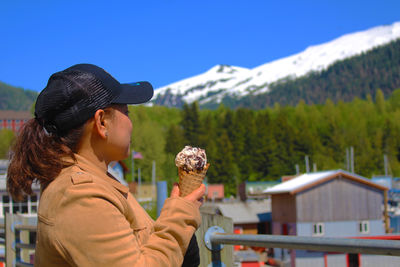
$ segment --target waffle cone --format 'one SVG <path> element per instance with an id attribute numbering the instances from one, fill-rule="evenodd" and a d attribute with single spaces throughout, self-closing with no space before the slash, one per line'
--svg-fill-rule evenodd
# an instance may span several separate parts
<path id="1" fill-rule="evenodd" d="M 203 169 L 201 172 L 187 171 L 186 172 L 183 168 L 179 168 L 178 167 L 180 196 L 184 197 L 192 192 L 196 189 L 201 185 L 203 181 L 207 171 L 210 164 L 208 163 Z"/>

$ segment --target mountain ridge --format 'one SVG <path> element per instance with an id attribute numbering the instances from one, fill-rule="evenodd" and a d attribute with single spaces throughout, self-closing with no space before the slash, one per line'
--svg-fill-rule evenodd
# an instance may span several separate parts
<path id="1" fill-rule="evenodd" d="M 38 93 L 34 91 L 18 87 L 13 86 L 0 81 L 0 110 L 28 111 L 30 110 L 37 97 Z"/>
<path id="2" fill-rule="evenodd" d="M 155 90 L 155 95 L 152 101 L 155 104 L 179 107 L 185 102 L 189 103 L 197 101 L 202 105 L 207 106 L 207 103 L 221 103 L 223 98 L 227 97 L 239 99 L 249 95 L 256 95 L 270 92 L 270 85 L 285 81 L 303 77 L 313 72 L 320 72 L 339 61 L 359 55 L 375 48 L 389 43 L 400 38 L 400 22 L 396 22 L 390 25 L 380 26 L 363 31 L 347 34 L 325 43 L 308 47 L 302 52 L 266 63 L 252 69 L 248 69 L 236 66 L 218 65 L 213 67 L 204 73 L 178 81 Z M 227 71 L 217 72 L 221 68 L 227 69 Z"/>

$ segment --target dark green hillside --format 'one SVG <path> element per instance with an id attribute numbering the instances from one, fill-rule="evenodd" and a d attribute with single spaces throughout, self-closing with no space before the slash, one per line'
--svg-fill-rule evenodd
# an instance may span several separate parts
<path id="1" fill-rule="evenodd" d="M 36 99 L 38 93 L 30 90 L 26 90 L 19 88 L 0 82 L 0 110 L 29 110 Z"/>

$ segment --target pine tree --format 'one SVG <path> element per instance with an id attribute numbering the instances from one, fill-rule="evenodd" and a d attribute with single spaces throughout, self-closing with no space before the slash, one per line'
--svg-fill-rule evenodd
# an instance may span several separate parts
<path id="1" fill-rule="evenodd" d="M 255 149 L 253 157 L 254 161 L 254 168 L 258 175 L 257 180 L 276 179 L 280 174 L 276 167 L 278 165 L 277 158 L 277 144 L 272 131 L 272 126 L 270 116 L 268 112 L 263 112 L 265 113 L 258 114 L 256 118 L 256 126 L 257 124 L 256 135 L 257 145 Z"/>
<path id="2" fill-rule="evenodd" d="M 183 130 L 180 126 L 176 125 L 171 125 L 168 129 L 167 133 L 166 134 L 166 139 L 165 152 L 170 154 L 175 155 L 184 147 L 185 143 L 184 134 L 183 135 Z"/>
<path id="3" fill-rule="evenodd" d="M 185 104 L 183 107 L 182 118 L 181 125 L 184 131 L 185 142 L 193 146 L 199 146 L 199 137 L 201 134 L 201 129 L 199 113 L 199 107 L 197 102 L 195 102 L 190 105 Z"/>
<path id="4" fill-rule="evenodd" d="M 385 106 L 385 101 L 384 96 L 382 90 L 378 89 L 376 93 L 376 98 L 375 96 L 376 102 L 376 106 L 379 113 L 384 113 L 386 109 Z"/>
<path id="5" fill-rule="evenodd" d="M 213 162 L 213 167 L 214 171 L 209 175 L 209 183 L 223 183 L 225 186 L 225 191 L 226 195 L 233 194 L 237 193 L 236 192 L 235 169 L 235 164 L 233 154 L 233 147 L 228 136 L 225 131 L 218 139 L 217 144 L 218 149 L 217 156 Z"/>

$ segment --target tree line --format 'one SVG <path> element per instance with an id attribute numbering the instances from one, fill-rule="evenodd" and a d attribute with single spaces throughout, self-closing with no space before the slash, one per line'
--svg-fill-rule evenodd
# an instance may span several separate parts
<path id="1" fill-rule="evenodd" d="M 304 156 L 309 156 L 311 164 L 315 163 L 318 170 L 347 169 L 346 148 L 354 146 L 355 156 L 355 172 L 366 177 L 383 174 L 384 170 L 383 156 L 387 154 L 390 165 L 390 173 L 395 176 L 400 176 L 400 90 L 396 90 L 386 101 L 381 90 L 377 90 L 374 100 L 369 94 L 364 101 L 357 98 L 350 102 L 339 101 L 335 104 L 330 98 L 322 105 L 308 105 L 302 100 L 295 106 L 281 106 L 277 104 L 273 107 L 257 111 L 244 108 L 234 110 L 221 106 L 216 110 L 200 110 L 198 104 L 185 105 L 180 112 L 180 122 L 169 125 L 165 137 L 165 153 L 170 162 L 183 146 L 188 144 L 205 148 L 211 165 L 208 172 L 208 183 L 224 183 L 227 195 L 236 193 L 237 184 L 244 181 L 277 180 L 284 175 L 295 175 L 297 163 L 301 172 L 305 172 Z"/>

